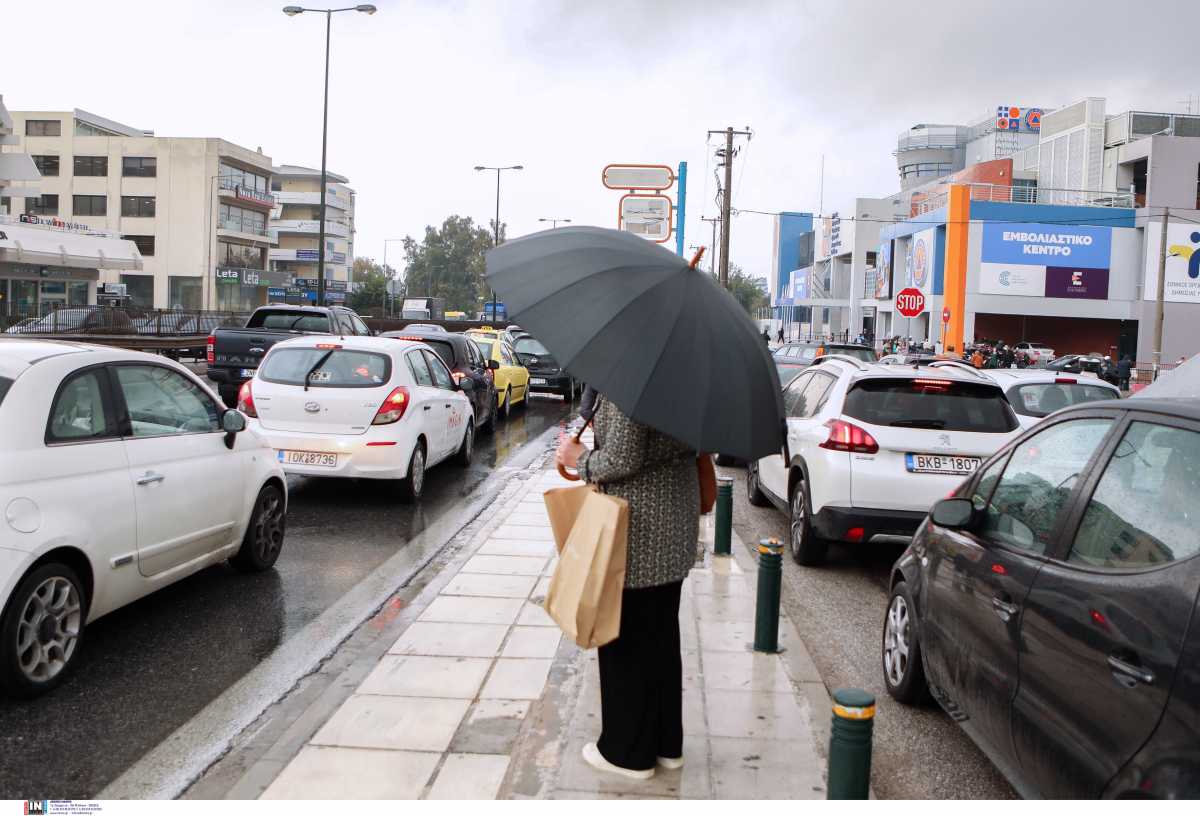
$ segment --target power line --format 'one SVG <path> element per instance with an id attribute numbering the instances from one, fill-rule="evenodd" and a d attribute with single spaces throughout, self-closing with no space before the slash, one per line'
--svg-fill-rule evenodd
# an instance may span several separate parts
<path id="1" fill-rule="evenodd" d="M 854 222 L 888 224 L 896 225 L 905 224 L 934 226 L 951 224 L 994 223 L 1024 224 L 1035 223 L 1070 226 L 1088 226 L 1100 221 L 1122 221 L 1158 218 L 1158 214 L 1145 213 L 1124 216 L 1098 217 L 1083 217 L 1072 219 L 1006 219 L 972 218 L 965 221 L 936 220 L 922 221 L 917 217 L 902 220 L 847 216 L 838 218 L 842 222 Z M 747 213 L 773 216 L 782 215 L 780 211 L 766 211 L 747 208 L 735 208 L 733 214 Z M 1200 224 L 1200 220 L 1189 218 L 1176 214 L 1172 214 L 1172 220 Z"/>

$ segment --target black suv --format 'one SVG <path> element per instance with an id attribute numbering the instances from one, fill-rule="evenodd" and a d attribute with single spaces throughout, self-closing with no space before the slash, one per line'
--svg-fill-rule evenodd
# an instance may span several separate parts
<path id="1" fill-rule="evenodd" d="M 498 397 L 492 372 L 500 366 L 495 361 L 485 361 L 477 346 L 466 335 L 448 332 L 440 327 L 416 328 L 409 326 L 402 330 L 383 333 L 383 337 L 420 341 L 426 344 L 439 356 L 449 369 L 456 384 L 466 377 L 475 382 L 475 388 L 467 393 L 472 402 L 477 427 L 491 433 L 495 430 Z"/>
<path id="2" fill-rule="evenodd" d="M 1131 797 L 1200 798 L 1200 532 L 1200 400 L 1145 399 L 1086 403 L 1063 410 L 1001 449 L 948 498 L 937 503 L 894 568 L 882 644 L 883 677 L 891 696 L 912 703 L 930 693 L 988 755 L 1023 795 L 1051 798 Z"/>

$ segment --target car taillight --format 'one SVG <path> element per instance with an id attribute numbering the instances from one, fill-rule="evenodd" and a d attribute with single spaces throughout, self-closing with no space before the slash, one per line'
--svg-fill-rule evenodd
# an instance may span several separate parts
<path id="1" fill-rule="evenodd" d="M 835 419 L 826 421 L 825 425 L 830 431 L 829 437 L 818 446 L 826 449 L 849 452 L 875 454 L 879 450 L 877 441 L 865 430 L 857 426 L 842 420 Z"/>
<path id="2" fill-rule="evenodd" d="M 215 335 L 209 335 L 206 342 L 206 356 L 207 362 L 210 366 L 215 363 Z"/>
<path id="3" fill-rule="evenodd" d="M 407 387 L 401 386 L 395 388 L 383 402 L 372 421 L 373 425 L 391 424 L 401 419 L 404 415 L 410 400 L 410 395 Z"/>
<path id="4" fill-rule="evenodd" d="M 254 403 L 252 391 L 252 381 L 248 380 L 242 384 L 239 392 L 237 409 L 249 417 L 257 417 L 256 409 Z"/>
<path id="5" fill-rule="evenodd" d="M 1055 383 L 1068 384 L 1077 384 L 1077 380 L 1074 378 L 1059 377 L 1055 379 Z"/>
<path id="6" fill-rule="evenodd" d="M 456 371 L 452 371 L 451 374 L 453 380 L 456 384 L 460 384 L 467 375 L 461 372 Z"/>

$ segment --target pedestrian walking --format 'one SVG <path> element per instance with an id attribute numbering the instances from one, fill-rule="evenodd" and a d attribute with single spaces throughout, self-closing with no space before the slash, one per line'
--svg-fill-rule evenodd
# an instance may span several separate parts
<path id="1" fill-rule="evenodd" d="M 1106 355 L 1103 359 L 1100 374 L 1101 379 L 1113 385 L 1118 385 L 1119 381 L 1119 376 L 1117 368 L 1113 363 L 1111 356 Z"/>
<path id="2" fill-rule="evenodd" d="M 777 341 L 780 345 L 784 343 L 784 333 L 782 327 L 779 327 L 777 334 Z"/>
<path id="3" fill-rule="evenodd" d="M 1130 382 L 1133 365 L 1130 356 L 1126 353 L 1120 360 L 1117 365 L 1117 370 L 1118 386 L 1121 391 L 1128 391 L 1130 386 Z"/>
<path id="4" fill-rule="evenodd" d="M 971 356 L 971 363 L 975 369 L 982 369 L 985 361 L 980 349 L 976 348 Z"/>
<path id="5" fill-rule="evenodd" d="M 618 639 L 599 647 L 602 723 L 598 740 L 583 747 L 583 758 L 596 769 L 635 779 L 649 779 L 657 767 L 678 768 L 683 764 L 682 675 L 679 617 L 681 585 L 695 562 L 700 511 L 700 498 L 695 449 L 624 414 L 610 401 L 600 396 L 594 422 L 595 450 L 589 451 L 572 435 L 565 436 L 556 455 L 562 467 L 577 468 L 580 477 L 609 495 L 625 499 L 629 506 L 627 562 Z"/>
<path id="6" fill-rule="evenodd" d="M 766 329 L 764 328 L 761 334 L 764 343 L 769 349 L 770 345 L 770 337 Z"/>

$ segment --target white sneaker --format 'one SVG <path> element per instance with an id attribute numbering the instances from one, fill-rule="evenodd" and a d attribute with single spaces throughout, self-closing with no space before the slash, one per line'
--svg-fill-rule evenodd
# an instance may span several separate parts
<path id="1" fill-rule="evenodd" d="M 636 780 L 647 780 L 653 777 L 655 772 L 654 768 L 643 770 L 635 770 L 619 767 L 607 761 L 600 752 L 595 742 L 589 742 L 582 748 L 582 756 L 588 764 L 598 770 L 612 773 Z"/>
<path id="2" fill-rule="evenodd" d="M 678 757 L 657 757 L 656 760 L 658 766 L 667 770 L 676 770 L 682 768 L 684 764 L 684 760 L 682 756 Z"/>

